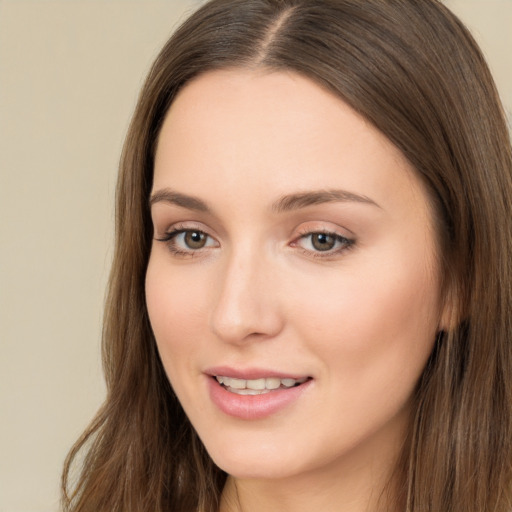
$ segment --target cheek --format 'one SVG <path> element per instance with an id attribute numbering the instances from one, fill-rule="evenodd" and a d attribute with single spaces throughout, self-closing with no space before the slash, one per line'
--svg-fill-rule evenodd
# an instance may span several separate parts
<path id="1" fill-rule="evenodd" d="M 380 265 L 370 264 L 339 273 L 339 277 L 329 281 L 325 280 L 321 289 L 312 282 L 305 288 L 309 291 L 301 295 L 301 301 L 295 301 L 296 333 L 309 333 L 308 340 L 310 349 L 321 353 L 326 366 L 338 365 L 335 373 L 330 372 L 331 377 L 352 386 L 356 383 L 363 389 L 378 383 L 391 387 L 401 382 L 408 388 L 412 387 L 420 376 L 434 343 L 438 325 L 439 310 L 438 285 L 435 274 L 423 263 L 415 264 L 418 259 L 410 258 L 400 260 L 399 255 L 395 253 L 389 264 L 381 257 Z"/>
<path id="2" fill-rule="evenodd" d="M 204 290 L 198 281 L 185 273 L 170 269 L 162 257 L 152 255 L 147 270 L 145 288 L 148 313 L 159 351 L 165 367 L 169 372 L 170 364 L 174 360 L 174 356 L 185 356 L 195 348 L 196 344 L 190 344 L 191 337 L 200 340 L 197 334 L 198 327 L 204 316 Z"/>

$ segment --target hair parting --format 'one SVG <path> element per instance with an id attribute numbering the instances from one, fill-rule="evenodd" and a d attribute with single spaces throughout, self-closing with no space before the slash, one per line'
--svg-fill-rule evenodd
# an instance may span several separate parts
<path id="1" fill-rule="evenodd" d="M 382 132 L 411 163 L 426 188 L 434 211 L 443 279 L 443 296 L 452 311 L 417 387 L 408 435 L 396 466 L 390 491 L 398 512 L 511 512 L 512 500 L 512 151 L 504 114 L 494 82 L 480 50 L 463 24 L 440 1 L 428 0 L 213 0 L 203 5 L 176 31 L 154 62 L 139 98 L 122 153 L 116 197 L 116 242 L 104 317 L 103 360 L 107 389 L 106 403 L 69 453 L 63 473 L 63 507 L 66 512 L 191 512 L 217 512 L 226 476 L 210 459 L 174 394 L 163 369 L 148 318 L 144 292 L 145 276 L 152 236 L 149 206 L 155 149 L 165 114 L 181 89 L 201 74 L 217 69 L 244 68 L 300 73 L 338 96 Z"/>

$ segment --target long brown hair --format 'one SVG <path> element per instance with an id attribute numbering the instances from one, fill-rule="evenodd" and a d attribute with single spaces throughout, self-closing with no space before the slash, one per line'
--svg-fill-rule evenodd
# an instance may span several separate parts
<path id="1" fill-rule="evenodd" d="M 68 455 L 63 475 L 63 507 L 70 512 L 216 511 L 226 475 L 212 463 L 175 397 L 158 356 L 145 305 L 144 283 L 152 236 L 148 199 L 151 188 L 155 145 L 165 114 L 178 91 L 197 75 L 216 68 L 255 67 L 298 72 L 335 93 L 381 131 L 404 153 L 426 186 L 436 214 L 445 298 L 452 307 L 451 328 L 441 334 L 418 385 L 409 433 L 395 475 L 399 485 L 394 497 L 395 509 L 410 512 L 511 512 L 512 506 L 512 162 L 511 147 L 504 116 L 492 78 L 477 45 L 460 21 L 436 0 L 214 0 L 203 6 L 182 25 L 161 51 L 144 85 L 124 146 L 117 190 L 116 243 L 104 323 L 103 355 L 108 394 L 104 406 Z"/>

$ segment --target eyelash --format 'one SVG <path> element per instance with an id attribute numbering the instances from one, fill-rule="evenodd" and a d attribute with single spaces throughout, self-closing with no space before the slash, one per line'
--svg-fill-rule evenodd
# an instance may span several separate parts
<path id="1" fill-rule="evenodd" d="M 332 231 L 319 229 L 321 230 L 305 230 L 300 232 L 300 236 L 296 238 L 294 242 L 292 242 L 293 246 L 297 245 L 299 240 L 303 240 L 314 235 L 326 235 L 334 238 L 335 242 L 341 246 L 336 249 L 331 249 L 326 251 L 310 250 L 299 247 L 303 253 L 310 257 L 327 259 L 335 257 L 353 248 L 355 241 L 354 239 L 350 239 Z"/>
<path id="2" fill-rule="evenodd" d="M 160 238 L 156 238 L 156 240 L 161 242 L 166 243 L 169 249 L 174 256 L 181 257 L 194 257 L 202 249 L 182 249 L 177 246 L 175 240 L 179 235 L 194 232 L 203 235 L 212 240 L 212 237 L 202 230 L 188 227 L 177 226 Z"/>
<path id="3" fill-rule="evenodd" d="M 355 245 L 355 240 L 347 238 L 335 232 L 324 230 L 305 230 L 291 243 L 292 247 L 296 247 L 308 257 L 328 259 L 336 256 L 351 249 Z M 203 230 L 187 227 L 177 226 L 160 238 L 156 238 L 156 240 L 167 244 L 168 248 L 174 256 L 181 257 L 194 257 L 204 248 L 194 249 L 182 249 L 177 246 L 175 240 L 179 235 L 189 233 L 197 233 L 203 235 L 209 239 L 214 239 Z M 304 240 L 315 235 L 326 235 L 334 238 L 336 243 L 342 245 L 334 250 L 330 249 L 325 251 L 306 249 L 298 245 L 299 240 Z"/>

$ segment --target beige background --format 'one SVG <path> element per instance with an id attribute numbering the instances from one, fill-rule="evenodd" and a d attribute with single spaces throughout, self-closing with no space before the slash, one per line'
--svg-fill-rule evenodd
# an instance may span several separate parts
<path id="1" fill-rule="evenodd" d="M 100 404 L 104 389 L 100 370 L 99 345 L 102 302 L 111 253 L 113 198 L 117 163 L 124 135 L 140 86 L 151 61 L 176 24 L 199 1 L 105 0 L 0 0 L 0 423 L 0 512 L 44 512 L 57 510 L 59 476 L 65 454 Z M 512 0 L 446 0 L 468 24 L 486 51 L 505 103 L 512 110 Z"/>

